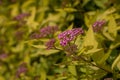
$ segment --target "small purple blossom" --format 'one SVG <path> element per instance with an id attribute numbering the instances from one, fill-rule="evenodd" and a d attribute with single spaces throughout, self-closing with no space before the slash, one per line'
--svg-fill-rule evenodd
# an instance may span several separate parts
<path id="1" fill-rule="evenodd" d="M 62 46 L 66 46 L 69 42 L 75 39 L 75 37 L 77 37 L 79 35 L 83 34 L 84 32 L 82 28 L 75 28 L 71 30 L 67 30 L 59 34 L 58 37 L 60 39 L 60 43 Z"/>
<path id="2" fill-rule="evenodd" d="M 56 26 L 46 26 L 48 27 L 41 28 L 39 31 L 42 36 L 45 37 L 50 34 L 54 34 L 57 30 L 58 32 L 58 27 Z"/>
<path id="3" fill-rule="evenodd" d="M 35 39 L 39 39 L 41 37 L 39 33 L 33 33 L 30 37 L 30 38 Z"/>
<path id="4" fill-rule="evenodd" d="M 23 73 L 26 73 L 27 71 L 27 67 L 26 63 L 22 63 L 18 68 L 16 73 L 16 77 L 21 77 L 19 76 Z"/>
<path id="5" fill-rule="evenodd" d="M 30 14 L 28 13 L 22 13 L 20 14 L 15 17 L 14 16 L 14 20 L 20 21 L 21 20 L 25 18 L 26 17 L 30 16 Z"/>
<path id="6" fill-rule="evenodd" d="M 48 48 L 46 49 L 50 49 L 54 48 L 54 44 L 56 40 L 55 39 L 51 39 L 44 45 Z"/>
<path id="7" fill-rule="evenodd" d="M 59 30 L 57 26 L 46 26 L 48 27 L 44 27 L 40 29 L 38 33 L 33 33 L 31 36 L 31 38 L 37 39 L 42 38 L 44 38 L 50 35 L 52 35 L 57 31 Z"/>
<path id="8" fill-rule="evenodd" d="M 94 32 L 98 32 L 102 30 L 103 26 L 107 23 L 106 22 L 105 20 L 100 20 L 98 21 L 97 21 L 92 25 L 93 29 Z"/>
<path id="9" fill-rule="evenodd" d="M 1 53 L 3 54 L 0 54 L 0 59 L 4 59 L 8 57 L 9 56 L 5 53 Z"/>

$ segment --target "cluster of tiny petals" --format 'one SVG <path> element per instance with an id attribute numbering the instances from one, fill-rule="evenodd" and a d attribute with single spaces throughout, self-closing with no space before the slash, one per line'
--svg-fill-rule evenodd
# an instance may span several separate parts
<path id="1" fill-rule="evenodd" d="M 14 19 L 19 21 L 20 20 L 25 19 L 23 18 L 27 17 L 31 15 L 28 13 L 22 13 L 14 17 Z"/>
<path id="2" fill-rule="evenodd" d="M 0 59 L 4 59 L 8 57 L 9 56 L 5 53 L 1 53 L 3 54 L 0 54 Z"/>
<path id="3" fill-rule="evenodd" d="M 92 25 L 94 33 L 95 32 L 99 32 L 103 27 L 106 23 L 106 21 L 104 20 L 101 20 L 97 21 Z"/>
<path id="4" fill-rule="evenodd" d="M 59 34 L 58 37 L 60 39 L 60 43 L 62 46 L 66 46 L 69 42 L 75 39 L 75 37 L 79 35 L 84 33 L 83 29 L 81 28 L 75 28 L 71 30 L 67 30 Z"/>
<path id="5" fill-rule="evenodd" d="M 53 34 L 57 31 L 59 30 L 57 26 L 46 26 L 48 27 L 44 27 L 39 30 L 39 33 L 33 33 L 31 37 L 36 39 L 41 38 L 47 37 L 48 35 Z"/>
<path id="6" fill-rule="evenodd" d="M 20 75 L 20 74 L 28 72 L 27 71 L 26 63 L 22 63 L 18 68 L 16 73 L 16 77 L 19 77 Z"/>
<path id="7" fill-rule="evenodd" d="M 48 48 L 46 49 L 50 49 L 54 48 L 54 44 L 56 40 L 55 39 L 51 39 L 44 45 Z"/>

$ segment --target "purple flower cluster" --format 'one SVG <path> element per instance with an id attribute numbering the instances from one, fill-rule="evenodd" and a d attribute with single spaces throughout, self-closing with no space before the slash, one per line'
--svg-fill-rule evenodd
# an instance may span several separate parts
<path id="1" fill-rule="evenodd" d="M 52 34 L 57 31 L 58 31 L 58 27 L 56 26 L 49 26 L 45 27 L 41 29 L 40 29 L 39 33 L 40 31 L 41 36 L 45 37 L 50 34 Z"/>
<path id="2" fill-rule="evenodd" d="M 81 28 L 75 28 L 71 30 L 67 30 L 59 34 L 58 37 L 60 39 L 60 43 L 62 46 L 66 46 L 69 42 L 75 39 L 75 37 L 79 35 L 84 33 L 83 29 Z"/>
<path id="3" fill-rule="evenodd" d="M 26 63 L 22 63 L 18 68 L 16 73 L 16 77 L 20 77 L 20 74 L 25 73 L 27 72 L 27 68 Z"/>
<path id="4" fill-rule="evenodd" d="M 24 19 L 26 17 L 30 16 L 30 14 L 28 13 L 22 13 L 20 14 L 15 17 L 14 16 L 14 20 L 18 20 L 17 21 Z"/>
<path id="5" fill-rule="evenodd" d="M 47 37 L 49 35 L 53 34 L 57 31 L 59 30 L 57 26 L 46 26 L 48 27 L 44 27 L 39 30 L 39 33 L 33 33 L 31 37 L 36 39 L 41 38 Z"/>
<path id="6" fill-rule="evenodd" d="M 0 55 L 0 59 L 4 59 L 8 57 L 8 54 L 4 53 L 3 53 L 1 54 Z"/>
<path id="7" fill-rule="evenodd" d="M 48 48 L 46 49 L 50 49 L 54 48 L 54 44 L 56 40 L 55 39 L 51 39 L 44 45 Z"/>
<path id="8" fill-rule="evenodd" d="M 107 23 L 106 22 L 105 20 L 98 20 L 100 21 L 96 21 L 92 26 L 94 32 L 98 32 L 102 30 L 103 26 Z"/>

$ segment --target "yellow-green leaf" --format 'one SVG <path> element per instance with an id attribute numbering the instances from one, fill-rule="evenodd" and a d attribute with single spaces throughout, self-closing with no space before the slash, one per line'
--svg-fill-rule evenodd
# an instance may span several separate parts
<path id="1" fill-rule="evenodd" d="M 68 68 L 69 72 L 74 76 L 77 76 L 76 68 L 75 65 L 69 65 Z"/>
<path id="2" fill-rule="evenodd" d="M 111 68 L 113 69 L 118 63 L 120 60 L 120 53 L 119 55 L 114 61 Z"/>
<path id="3" fill-rule="evenodd" d="M 117 25 L 113 16 L 114 15 L 109 15 L 109 19 L 108 28 L 108 32 L 114 37 L 118 36 L 117 35 L 117 29 L 116 31 Z"/>
<path id="4" fill-rule="evenodd" d="M 92 49 L 96 49 L 98 45 L 98 43 L 95 38 L 94 33 L 92 27 L 89 27 L 89 29 L 86 34 L 83 44 L 84 47 L 91 46 L 94 48 Z"/>

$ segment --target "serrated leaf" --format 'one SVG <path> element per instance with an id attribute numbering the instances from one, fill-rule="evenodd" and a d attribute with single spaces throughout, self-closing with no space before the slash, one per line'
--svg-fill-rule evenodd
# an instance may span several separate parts
<path id="1" fill-rule="evenodd" d="M 112 69 L 119 63 L 120 59 L 120 53 L 119 55 L 114 61 L 112 64 L 112 68 L 111 66 Z"/>

